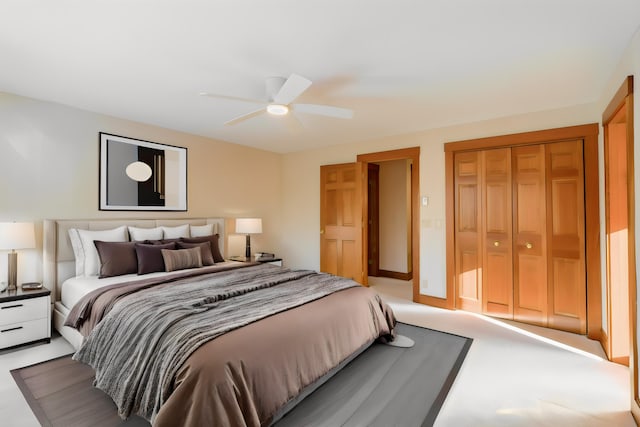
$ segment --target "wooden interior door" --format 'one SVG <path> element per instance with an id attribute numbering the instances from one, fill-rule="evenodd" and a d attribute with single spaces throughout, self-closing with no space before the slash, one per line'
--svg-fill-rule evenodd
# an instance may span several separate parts
<path id="1" fill-rule="evenodd" d="M 482 312 L 482 261 L 481 216 L 481 190 L 480 153 L 476 152 L 456 154 L 454 161 L 455 185 L 455 237 L 456 243 L 455 254 L 456 308 L 478 313 Z"/>
<path id="2" fill-rule="evenodd" d="M 547 230 L 548 308 L 548 326 L 554 328 L 585 335 L 587 326 L 586 315 L 585 218 L 583 144 L 582 140 L 545 144 L 546 158 Z"/>
<path id="3" fill-rule="evenodd" d="M 513 177 L 514 265 L 514 320 L 540 325 L 547 326 L 547 293 L 546 207 L 545 186 L 545 165 L 544 144 L 539 145 L 516 147 L 512 148 Z"/>
<path id="4" fill-rule="evenodd" d="M 344 164 L 321 166 L 321 175 L 320 248 L 320 271 L 352 279 L 364 285 L 363 254 L 363 233 L 362 214 L 363 206 L 362 181 L 364 173 L 362 162 Z"/>
<path id="5" fill-rule="evenodd" d="M 630 352 L 630 322 L 628 302 L 630 295 L 630 253 L 629 240 L 630 236 L 629 191 L 627 124 L 627 108 L 621 108 L 605 126 L 605 193 L 607 260 L 607 298 L 609 337 L 608 354 L 611 361 L 628 365 Z"/>
<path id="6" fill-rule="evenodd" d="M 634 119 L 634 76 L 630 75 L 623 82 L 603 113 L 605 165 L 605 195 L 607 254 L 607 279 L 606 288 L 608 340 L 605 340 L 605 349 L 610 359 L 622 363 L 628 362 L 631 390 L 630 408 L 636 424 L 640 423 L 640 400 L 638 358 L 640 351 L 639 347 L 638 312 L 638 297 L 636 271 L 635 188 Z M 626 267 L 626 277 L 612 277 L 611 273 L 615 270 L 624 272 Z M 629 336 L 627 353 L 622 348 L 625 336 Z"/>
<path id="7" fill-rule="evenodd" d="M 513 208 L 512 203 L 511 148 L 484 150 L 482 155 L 483 194 L 482 198 L 483 234 L 483 297 L 483 313 L 494 316 L 513 319 L 513 295 L 512 216 Z"/>

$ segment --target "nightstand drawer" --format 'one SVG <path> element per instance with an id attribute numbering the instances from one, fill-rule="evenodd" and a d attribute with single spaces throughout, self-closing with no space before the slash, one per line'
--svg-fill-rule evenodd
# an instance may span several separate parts
<path id="1" fill-rule="evenodd" d="M 0 326 L 0 348 L 12 347 L 13 346 L 50 337 L 49 332 L 48 319 L 46 318 L 18 323 Z"/>
<path id="2" fill-rule="evenodd" d="M 3 326 L 36 319 L 48 318 L 49 302 L 49 297 L 47 296 L 35 298 L 18 300 L 0 303 L 0 329 L 4 329 Z"/>

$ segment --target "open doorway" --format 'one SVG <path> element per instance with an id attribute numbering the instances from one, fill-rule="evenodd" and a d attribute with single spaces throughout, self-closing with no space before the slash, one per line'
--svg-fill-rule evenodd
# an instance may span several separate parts
<path id="1" fill-rule="evenodd" d="M 419 293 L 419 241 L 418 215 L 419 147 L 385 152 L 358 155 L 358 162 L 365 163 L 366 179 L 366 189 L 362 189 L 367 201 L 363 205 L 363 216 L 366 226 L 363 238 L 366 255 L 365 260 L 368 284 L 375 287 L 384 294 L 415 302 Z"/>
<path id="2" fill-rule="evenodd" d="M 386 291 L 404 299 L 412 300 L 412 285 L 413 269 L 411 243 L 412 216 L 411 211 L 411 179 L 412 159 L 399 159 L 372 163 L 368 164 L 367 172 L 368 192 L 368 221 L 367 225 L 368 241 L 368 281 L 371 286 L 384 286 Z"/>

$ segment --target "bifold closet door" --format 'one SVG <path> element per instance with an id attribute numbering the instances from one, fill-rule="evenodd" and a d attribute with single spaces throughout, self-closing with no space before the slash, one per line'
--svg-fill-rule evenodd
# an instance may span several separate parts
<path id="1" fill-rule="evenodd" d="M 547 326 L 548 298 L 547 273 L 547 220 L 545 174 L 545 145 L 512 147 L 513 176 L 514 266 L 514 320 L 540 325 Z"/>
<path id="2" fill-rule="evenodd" d="M 469 152 L 456 154 L 454 162 L 455 184 L 455 244 L 456 308 L 478 313 L 482 312 L 482 270 L 481 197 L 480 152 Z"/>
<path id="3" fill-rule="evenodd" d="M 460 153 L 456 153 L 454 160 L 455 174 L 455 228 L 456 308 L 582 334 L 586 333 L 586 286 L 583 140 L 570 141 Z"/>
<path id="4" fill-rule="evenodd" d="M 513 306 L 512 211 L 512 185 L 511 148 L 484 150 L 481 155 L 483 191 L 482 200 L 483 270 L 483 287 L 482 291 L 483 301 L 483 313 L 494 316 L 513 319 Z"/>
<path id="5" fill-rule="evenodd" d="M 583 144 L 582 140 L 546 144 L 546 171 L 548 258 L 548 326 L 555 328 L 582 334 L 586 334 L 586 284 L 585 241 L 584 179 Z"/>

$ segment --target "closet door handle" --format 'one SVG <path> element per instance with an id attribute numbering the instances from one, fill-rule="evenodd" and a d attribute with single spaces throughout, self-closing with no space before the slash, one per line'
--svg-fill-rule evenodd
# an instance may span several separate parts
<path id="1" fill-rule="evenodd" d="M 495 247 L 499 247 L 500 246 L 500 242 L 496 240 L 496 241 L 493 242 L 493 244 Z"/>
<path id="2" fill-rule="evenodd" d="M 525 247 L 528 249 L 530 249 L 534 246 L 529 242 L 528 241 L 525 245 Z"/>

